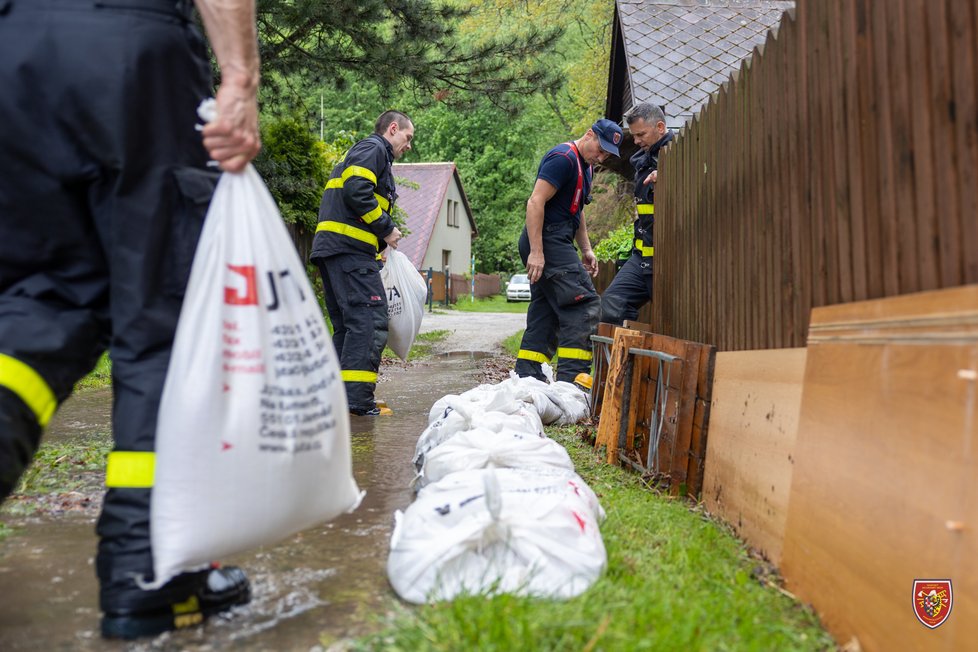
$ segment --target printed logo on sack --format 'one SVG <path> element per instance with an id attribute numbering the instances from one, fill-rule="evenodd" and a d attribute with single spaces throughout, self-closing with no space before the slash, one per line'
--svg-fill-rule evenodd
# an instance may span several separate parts
<path id="1" fill-rule="evenodd" d="M 918 620 L 927 627 L 933 629 L 944 623 L 949 616 L 953 603 L 952 587 L 950 578 L 941 580 L 914 580 L 913 589 L 913 602 L 914 612 Z"/>
<path id="2" fill-rule="evenodd" d="M 307 300 L 299 282 L 291 277 L 291 273 L 288 269 L 277 272 L 269 271 L 261 275 L 262 279 L 261 292 L 259 292 L 258 273 L 257 268 L 252 265 L 234 265 L 228 264 L 227 268 L 234 274 L 230 274 L 224 289 L 224 301 L 226 305 L 241 306 L 259 306 L 259 293 L 263 299 L 267 297 L 267 302 L 263 306 L 270 311 L 275 311 L 284 303 L 289 295 L 297 296 L 300 303 Z"/>

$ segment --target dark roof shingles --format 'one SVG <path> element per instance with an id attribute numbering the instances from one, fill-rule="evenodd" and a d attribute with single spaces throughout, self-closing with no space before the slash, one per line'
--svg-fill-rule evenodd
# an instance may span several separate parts
<path id="1" fill-rule="evenodd" d="M 712 0 L 708 5 L 698 0 L 617 0 L 627 55 L 633 97 L 635 102 L 649 101 L 665 105 L 670 126 L 679 126 L 692 117 L 715 91 L 751 52 L 755 46 L 764 42 L 768 30 L 777 25 L 784 11 L 794 6 L 794 1 L 757 0 Z"/>

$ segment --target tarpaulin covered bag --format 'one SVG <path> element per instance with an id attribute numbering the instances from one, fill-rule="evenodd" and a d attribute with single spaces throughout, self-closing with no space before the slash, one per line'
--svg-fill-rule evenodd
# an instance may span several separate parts
<path id="1" fill-rule="evenodd" d="M 159 409 L 155 479 L 151 502 L 151 534 L 155 579 L 146 587 L 159 586 L 178 573 L 205 565 L 216 559 L 275 541 L 357 507 L 361 496 L 352 474 L 348 409 L 338 361 L 318 303 L 275 204 L 257 172 L 250 164 L 242 174 L 222 174 L 210 205 L 192 267 Z"/>
<path id="2" fill-rule="evenodd" d="M 406 255 L 394 250 L 389 250 L 386 263 L 381 271 L 382 282 L 387 293 L 388 317 L 388 340 L 387 345 L 402 361 L 406 361 L 411 347 L 419 332 L 423 316 L 425 301 L 427 297 L 427 285 Z"/>

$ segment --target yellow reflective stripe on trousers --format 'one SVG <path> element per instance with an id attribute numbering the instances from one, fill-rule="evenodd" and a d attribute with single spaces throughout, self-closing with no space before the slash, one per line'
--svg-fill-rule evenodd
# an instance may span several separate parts
<path id="1" fill-rule="evenodd" d="M 377 207 L 365 214 L 360 217 L 365 223 L 369 224 L 381 217 L 383 213 L 382 208 L 378 205 Z"/>
<path id="2" fill-rule="evenodd" d="M 150 488 L 154 485 L 155 465 L 155 452 L 119 451 L 113 451 L 109 453 L 106 471 L 106 486 L 112 488 Z"/>
<path id="3" fill-rule="evenodd" d="M 592 360 L 592 352 L 587 350 L 563 347 L 558 347 L 557 352 L 558 358 L 562 358 L 586 360 Z"/>
<path id="4" fill-rule="evenodd" d="M 330 232 L 339 234 L 373 245 L 375 249 L 379 249 L 378 239 L 373 233 L 347 224 L 331 221 L 326 221 L 318 223 L 317 232 Z"/>
<path id="5" fill-rule="evenodd" d="M 654 255 L 654 246 L 646 247 L 641 239 L 635 239 L 635 248 L 638 249 L 643 257 L 650 257 Z"/>
<path id="6" fill-rule="evenodd" d="M 378 378 L 378 373 L 376 372 L 355 370 L 342 370 L 341 373 L 342 380 L 345 382 L 355 382 L 376 383 Z"/>
<path id="7" fill-rule="evenodd" d="M 639 215 L 654 215 L 654 204 L 637 204 L 636 208 Z"/>
<path id="8" fill-rule="evenodd" d="M 351 176 L 359 176 L 369 180 L 372 184 L 376 186 L 377 182 L 376 176 L 370 169 L 359 166 L 348 166 L 343 172 L 341 176 L 344 181 Z"/>
<path id="9" fill-rule="evenodd" d="M 39 424 L 43 427 L 47 425 L 56 410 L 57 401 L 52 390 L 45 380 L 31 367 L 17 359 L 5 354 L 0 354 L 0 386 L 5 386 L 19 397 L 34 413 Z"/>
<path id="10" fill-rule="evenodd" d="M 518 359 L 524 359 L 543 364 L 549 362 L 549 358 L 544 354 L 537 352 L 528 350 L 520 349 L 517 356 Z"/>

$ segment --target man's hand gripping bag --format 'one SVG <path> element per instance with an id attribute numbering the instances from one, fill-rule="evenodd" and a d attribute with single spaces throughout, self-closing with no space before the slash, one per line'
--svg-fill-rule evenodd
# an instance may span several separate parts
<path id="1" fill-rule="evenodd" d="M 275 204 L 257 172 L 250 164 L 242 174 L 222 174 L 211 203 L 192 267 L 159 409 L 155 477 L 151 503 L 151 533 L 155 578 L 146 586 L 159 586 L 178 573 L 251 548 L 271 543 L 356 508 L 362 496 L 352 475 L 348 409 L 337 357 L 318 303 Z"/>

